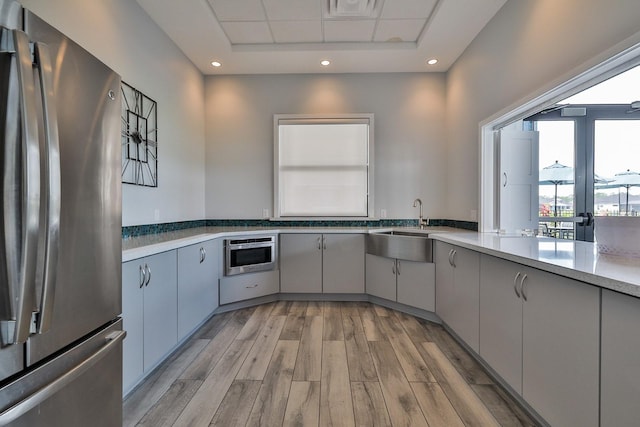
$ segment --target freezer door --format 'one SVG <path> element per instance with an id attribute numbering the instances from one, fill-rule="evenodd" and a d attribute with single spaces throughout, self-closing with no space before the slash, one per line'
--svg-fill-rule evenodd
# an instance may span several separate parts
<path id="1" fill-rule="evenodd" d="M 120 427 L 122 423 L 122 381 L 120 373 L 122 369 L 122 340 L 126 334 L 122 331 L 122 320 L 118 321 L 100 330 L 93 335 L 0 389 L 0 426 L 9 425 L 13 427 L 82 427 L 86 426 L 99 427 Z"/>
<path id="2" fill-rule="evenodd" d="M 120 133 L 120 77 L 88 52 L 33 14 L 25 11 L 25 30 L 31 40 L 47 46 L 52 66 L 52 96 L 50 101 L 57 113 L 57 132 L 59 136 L 59 231 L 57 237 L 57 262 L 48 269 L 57 274 L 49 280 L 48 292 L 43 291 L 41 282 L 37 294 L 42 311 L 39 320 L 51 320 L 47 333 L 32 335 L 27 342 L 27 364 L 31 365 L 114 319 L 121 313 L 121 162 Z M 46 135 L 46 116 L 40 122 L 40 135 Z M 44 275 L 41 265 L 38 271 L 39 279 Z M 45 221 L 46 213 L 42 213 L 41 222 Z M 46 206 L 44 195 L 40 204 Z M 40 247 L 45 239 L 40 237 Z M 41 104 L 39 111 L 46 111 Z M 42 168 L 44 176 L 46 168 L 45 164 Z M 47 251 L 39 250 L 39 256 Z"/>

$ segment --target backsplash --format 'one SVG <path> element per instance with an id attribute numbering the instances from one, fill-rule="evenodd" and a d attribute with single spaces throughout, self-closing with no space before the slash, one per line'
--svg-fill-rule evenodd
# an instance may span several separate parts
<path id="1" fill-rule="evenodd" d="M 418 219 L 392 219 L 370 220 L 304 220 L 284 221 L 261 219 L 211 219 L 155 224 L 151 224 L 122 227 L 122 238 L 127 238 L 206 226 L 211 227 L 418 227 Z M 479 225 L 475 222 L 450 220 L 444 219 L 430 219 L 430 226 L 446 226 L 468 230 L 477 231 Z"/>

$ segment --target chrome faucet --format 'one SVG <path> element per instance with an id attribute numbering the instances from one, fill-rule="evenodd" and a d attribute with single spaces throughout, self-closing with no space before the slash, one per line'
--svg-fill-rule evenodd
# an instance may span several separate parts
<path id="1" fill-rule="evenodd" d="M 420 198 L 416 198 L 413 203 L 413 207 L 418 207 L 419 205 L 419 228 L 424 228 L 424 227 L 429 225 L 429 221 L 427 218 L 426 222 L 423 218 L 423 204 Z"/>

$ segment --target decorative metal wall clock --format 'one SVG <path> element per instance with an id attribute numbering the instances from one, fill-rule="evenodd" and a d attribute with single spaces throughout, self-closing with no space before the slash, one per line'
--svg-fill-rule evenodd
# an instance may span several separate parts
<path id="1" fill-rule="evenodd" d="M 136 89 L 122 81 L 121 89 L 122 95 L 122 115 L 121 120 L 122 134 L 122 182 L 130 184 L 152 187 L 158 187 L 157 166 L 157 103 Z"/>

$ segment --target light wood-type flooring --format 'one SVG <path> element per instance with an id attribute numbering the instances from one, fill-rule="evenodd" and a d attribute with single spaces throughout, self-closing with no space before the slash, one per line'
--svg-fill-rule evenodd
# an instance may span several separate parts
<path id="1" fill-rule="evenodd" d="M 515 426 L 535 424 L 517 405 L 452 338 L 441 326 L 373 304 L 358 302 L 301 302 L 279 301 L 214 316 L 178 351 L 157 369 L 124 403 L 124 425 L 167 426 L 394 426 Z"/>

